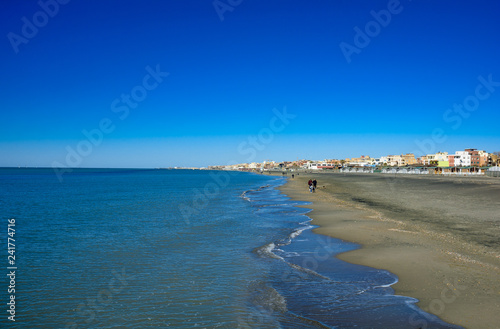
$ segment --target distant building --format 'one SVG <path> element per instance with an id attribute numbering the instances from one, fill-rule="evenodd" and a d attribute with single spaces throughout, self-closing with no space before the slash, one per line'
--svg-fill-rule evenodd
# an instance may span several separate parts
<path id="1" fill-rule="evenodd" d="M 488 165 L 488 153 L 484 151 L 479 151 L 476 149 L 464 149 L 466 150 L 464 151 L 469 153 L 471 157 L 471 165 L 474 166 L 482 167 Z"/>
<path id="2" fill-rule="evenodd" d="M 374 160 L 374 159 L 369 156 L 366 156 L 362 155 L 361 157 L 357 158 L 346 158 L 345 160 L 348 166 L 369 166 L 373 164 Z"/>
<path id="3" fill-rule="evenodd" d="M 407 153 L 409 154 L 401 155 L 400 158 L 400 163 L 398 163 L 398 167 L 399 166 L 413 165 L 417 163 L 417 161 L 414 154 L 412 153 Z"/>
<path id="4" fill-rule="evenodd" d="M 500 166 L 500 157 L 496 154 L 491 153 L 488 157 L 488 166 Z"/>
<path id="5" fill-rule="evenodd" d="M 347 158 L 345 159 L 346 163 L 354 165 L 362 163 L 363 164 L 371 164 L 373 159 L 369 156 L 362 155 L 361 157 L 357 158 Z"/>
<path id="6" fill-rule="evenodd" d="M 340 166 L 342 165 L 342 161 L 344 160 L 332 159 L 325 159 L 324 162 L 334 164 Z"/>
<path id="7" fill-rule="evenodd" d="M 402 159 L 400 155 L 388 155 L 386 158 L 386 164 L 390 166 L 399 166 L 402 161 Z"/>
<path id="8" fill-rule="evenodd" d="M 382 165 L 384 164 L 390 166 L 398 166 L 400 167 L 410 165 L 414 165 L 418 163 L 413 153 L 406 153 L 408 154 L 397 155 L 393 155 L 383 156 L 377 159 L 371 159 L 371 164 L 376 165 Z"/>
<path id="9" fill-rule="evenodd" d="M 302 166 L 304 169 L 311 170 L 316 170 L 318 169 L 317 162 L 311 161 L 310 161 L 306 163 Z"/>
<path id="10" fill-rule="evenodd" d="M 443 162 L 444 161 L 448 162 L 449 161 L 448 156 L 448 152 L 438 152 L 434 154 L 430 154 L 420 157 L 418 163 L 425 166 L 426 165 L 435 165 L 439 162 Z"/>
<path id="11" fill-rule="evenodd" d="M 262 163 L 263 169 L 272 169 L 276 167 L 277 165 L 275 161 L 267 160 Z"/>
<path id="12" fill-rule="evenodd" d="M 252 162 L 254 163 L 250 163 L 248 166 L 249 169 L 259 169 L 261 168 L 261 164 L 259 163 Z"/>
<path id="13" fill-rule="evenodd" d="M 450 167 L 471 166 L 471 155 L 466 151 L 457 151 L 452 155 L 448 155 L 448 159 Z"/>
<path id="14" fill-rule="evenodd" d="M 332 169 L 337 168 L 340 166 L 336 163 L 323 161 L 311 161 L 303 165 L 303 168 L 309 170 L 315 170 Z"/>

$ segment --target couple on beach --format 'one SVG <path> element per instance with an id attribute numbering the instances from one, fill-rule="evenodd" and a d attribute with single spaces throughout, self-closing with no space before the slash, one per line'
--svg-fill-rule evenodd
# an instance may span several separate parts
<path id="1" fill-rule="evenodd" d="M 316 179 L 312 180 L 310 179 L 308 182 L 309 188 L 310 193 L 315 192 L 317 186 L 317 182 Z"/>

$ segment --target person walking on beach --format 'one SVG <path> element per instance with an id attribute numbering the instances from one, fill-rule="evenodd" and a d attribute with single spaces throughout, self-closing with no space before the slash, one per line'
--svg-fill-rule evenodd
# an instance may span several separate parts
<path id="1" fill-rule="evenodd" d="M 313 186 L 313 192 L 315 192 L 317 186 L 317 182 L 315 178 L 312 182 Z"/>
<path id="2" fill-rule="evenodd" d="M 313 183 L 311 179 L 308 181 L 309 191 L 312 192 L 313 187 Z"/>

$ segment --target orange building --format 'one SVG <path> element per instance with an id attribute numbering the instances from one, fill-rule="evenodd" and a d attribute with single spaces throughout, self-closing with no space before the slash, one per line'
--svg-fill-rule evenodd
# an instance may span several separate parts
<path id="1" fill-rule="evenodd" d="M 484 151 L 479 151 L 476 149 L 465 149 L 465 151 L 469 153 L 471 156 L 471 166 L 483 167 L 488 165 L 488 155 L 489 154 Z"/>
<path id="2" fill-rule="evenodd" d="M 409 154 L 401 155 L 401 162 L 400 166 L 410 165 L 417 164 L 417 159 L 416 159 L 414 154 L 412 153 L 407 153 Z"/>

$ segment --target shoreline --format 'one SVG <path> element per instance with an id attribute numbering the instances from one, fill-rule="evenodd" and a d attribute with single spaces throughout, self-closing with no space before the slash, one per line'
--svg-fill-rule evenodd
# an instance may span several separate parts
<path id="1" fill-rule="evenodd" d="M 361 248 L 335 256 L 340 259 L 348 262 L 386 270 L 398 276 L 398 282 L 392 286 L 396 295 L 402 295 L 419 299 L 417 306 L 449 323 L 469 328 L 499 328 L 500 318 L 500 243 L 499 239 L 500 225 L 498 196 L 500 192 L 500 180 L 488 178 L 475 178 L 397 177 L 381 174 L 370 174 L 300 173 L 278 189 L 294 200 L 309 201 L 313 203 L 304 207 L 313 210 L 307 214 L 318 227 L 313 232 L 359 244 Z M 311 178 L 319 180 L 317 193 L 309 193 L 306 181 Z M 408 318 L 409 325 L 426 326 L 425 318 Z"/>

